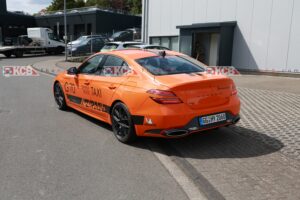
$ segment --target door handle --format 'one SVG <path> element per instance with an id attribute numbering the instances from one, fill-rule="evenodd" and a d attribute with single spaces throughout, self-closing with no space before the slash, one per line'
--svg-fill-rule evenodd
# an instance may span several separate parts
<path id="1" fill-rule="evenodd" d="M 108 88 L 112 90 L 116 89 L 116 86 L 109 86 Z"/>

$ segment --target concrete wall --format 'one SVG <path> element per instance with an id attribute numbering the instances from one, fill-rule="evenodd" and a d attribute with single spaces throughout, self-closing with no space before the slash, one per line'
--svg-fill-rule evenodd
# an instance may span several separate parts
<path id="1" fill-rule="evenodd" d="M 221 22 L 228 21 L 237 21 L 237 26 L 235 30 L 232 63 L 237 68 L 266 70 L 287 71 L 300 70 L 300 61 L 299 57 L 300 47 L 300 0 L 144 0 L 149 3 L 148 30 L 148 36 L 166 36 L 179 35 L 179 31 L 175 26 L 182 25 L 189 25 L 193 23 Z"/>

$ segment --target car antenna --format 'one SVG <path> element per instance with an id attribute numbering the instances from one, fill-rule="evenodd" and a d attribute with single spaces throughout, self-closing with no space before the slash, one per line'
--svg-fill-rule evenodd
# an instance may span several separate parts
<path id="1" fill-rule="evenodd" d="M 166 55 L 166 52 L 164 51 L 159 51 L 159 55 L 163 57 L 164 59 Z"/>

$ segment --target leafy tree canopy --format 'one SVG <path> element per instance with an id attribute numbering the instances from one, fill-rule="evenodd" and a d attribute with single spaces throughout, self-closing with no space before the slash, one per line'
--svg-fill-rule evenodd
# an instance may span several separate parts
<path id="1" fill-rule="evenodd" d="M 109 8 L 118 9 L 122 10 L 127 11 L 133 14 L 141 14 L 142 4 L 142 0 L 85 0 L 66 0 L 66 4 L 67 9 L 78 8 L 90 6 L 97 6 L 95 5 L 105 8 Z M 48 8 L 47 6 L 47 11 L 52 11 L 63 10 L 64 4 L 64 0 L 53 0 L 50 6 Z"/>

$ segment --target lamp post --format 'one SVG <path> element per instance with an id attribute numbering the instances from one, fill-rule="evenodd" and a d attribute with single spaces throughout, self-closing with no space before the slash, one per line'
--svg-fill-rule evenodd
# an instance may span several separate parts
<path id="1" fill-rule="evenodd" d="M 67 61 L 67 26 L 66 11 L 66 0 L 64 0 L 64 34 L 65 48 L 65 61 Z"/>

